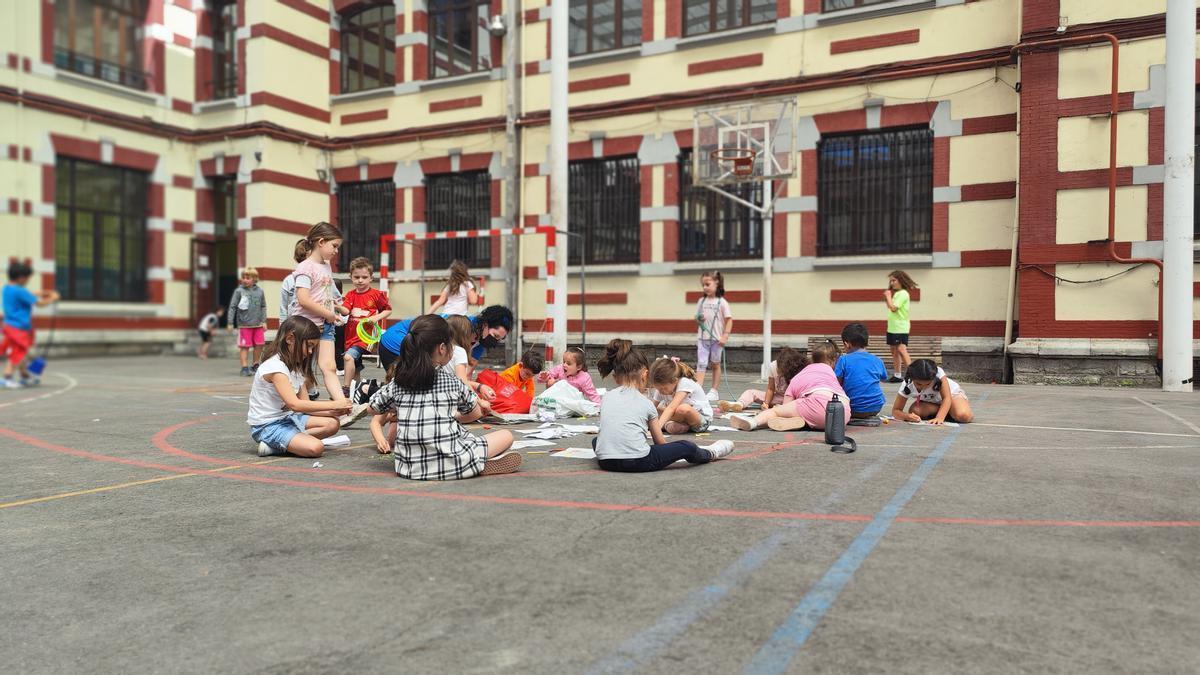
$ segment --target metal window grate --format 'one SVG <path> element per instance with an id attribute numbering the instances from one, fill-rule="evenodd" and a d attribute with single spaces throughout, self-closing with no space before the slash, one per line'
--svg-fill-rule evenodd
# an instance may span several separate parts
<path id="1" fill-rule="evenodd" d="M 822 138 L 818 145 L 818 238 L 817 253 L 822 256 L 909 253 L 929 253 L 932 249 L 932 172 L 933 132 L 927 128 L 893 130 Z"/>
<path id="2" fill-rule="evenodd" d="M 368 258 L 377 271 L 380 267 L 379 244 L 381 235 L 393 232 L 395 220 L 395 185 L 391 180 L 356 183 L 339 184 L 337 188 L 338 224 L 344 237 L 339 256 L 339 271 L 349 272 L 349 262 L 359 256 Z"/>
<path id="3" fill-rule="evenodd" d="M 581 259 L 581 247 L 587 251 L 586 263 L 593 264 L 638 262 L 640 258 L 640 163 L 636 157 L 625 157 L 570 162 L 569 167 L 569 195 L 568 216 L 571 230 L 582 235 L 582 239 L 572 238 L 569 247 L 569 263 L 578 265 Z"/>
<path id="4" fill-rule="evenodd" d="M 731 200 L 727 197 L 705 187 L 693 184 L 692 150 L 680 154 L 678 166 L 680 205 L 679 238 L 679 259 L 685 260 L 733 259 L 756 257 L 762 255 L 762 214 Z M 762 204 L 762 182 L 723 186 L 734 194 L 752 203 Z"/>
<path id="5" fill-rule="evenodd" d="M 775 21 L 777 17 L 777 0 L 685 0 L 683 23 L 684 37 L 716 32 Z"/>
<path id="6" fill-rule="evenodd" d="M 492 179 L 487 170 L 452 174 L 431 175 L 426 178 L 426 223 L 429 232 L 481 229 L 489 229 L 491 225 L 491 199 Z M 428 240 L 424 245 L 425 269 L 430 270 L 446 268 L 457 258 L 469 267 L 491 268 L 492 240 L 489 236 L 465 239 Z"/>

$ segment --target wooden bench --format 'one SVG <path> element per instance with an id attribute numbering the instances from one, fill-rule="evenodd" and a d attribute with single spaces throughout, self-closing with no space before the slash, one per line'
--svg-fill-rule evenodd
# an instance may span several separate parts
<path id="1" fill-rule="evenodd" d="M 942 338 L 938 336 L 927 336 L 919 335 L 909 337 L 908 352 L 912 359 L 930 359 L 940 365 L 942 357 Z M 871 337 L 868 344 L 867 351 L 879 357 L 890 368 L 892 367 L 891 352 L 884 336 Z M 815 336 L 809 338 L 807 348 L 810 353 L 814 347 L 828 339 L 832 339 L 840 350 L 842 345 L 840 336 Z"/>

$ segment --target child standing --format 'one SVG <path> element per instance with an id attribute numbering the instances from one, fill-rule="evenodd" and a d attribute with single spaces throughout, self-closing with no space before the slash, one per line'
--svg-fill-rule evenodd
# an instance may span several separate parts
<path id="1" fill-rule="evenodd" d="M 756 403 L 760 404 L 764 411 L 782 403 L 784 398 L 784 392 L 793 377 L 809 364 L 807 357 L 797 350 L 785 346 L 779 352 L 777 359 L 769 364 L 766 390 L 745 390 L 737 401 L 720 401 L 719 406 L 723 412 L 739 412 Z"/>
<path id="2" fill-rule="evenodd" d="M 841 336 L 845 353 L 837 362 L 834 369 L 835 374 L 847 393 L 854 410 L 851 417 L 858 418 L 867 418 L 876 416 L 882 409 L 887 400 L 879 383 L 889 378 L 886 368 L 881 359 L 865 350 L 869 340 L 868 329 L 861 323 L 849 323 L 842 329 Z"/>
<path id="3" fill-rule="evenodd" d="M 391 310 L 389 299 L 385 292 L 371 287 L 373 276 L 373 266 L 366 257 L 357 257 L 350 262 L 350 277 L 354 288 L 343 296 L 342 304 L 349 310 L 349 317 L 344 327 L 344 336 L 345 352 L 343 356 L 344 374 L 343 384 L 345 391 L 349 389 L 363 369 L 362 357 L 372 351 L 358 336 L 358 327 L 361 322 L 375 323 L 382 329 L 384 320 L 390 316 Z"/>
<path id="4" fill-rule="evenodd" d="M 945 371 L 930 359 L 919 359 L 912 362 L 906 372 L 904 382 L 895 400 L 892 413 L 895 418 L 903 421 L 918 422 L 929 419 L 931 424 L 940 425 L 947 421 L 966 423 L 973 421 L 973 414 L 966 393 L 957 382 L 946 376 Z"/>
<path id="5" fill-rule="evenodd" d="M 207 359 L 211 344 L 212 333 L 219 327 L 220 317 L 224 315 L 225 311 L 223 307 L 216 307 L 214 311 L 204 315 L 198 324 L 197 331 L 201 340 L 201 344 L 197 352 L 198 357 L 202 359 Z"/>
<path id="6" fill-rule="evenodd" d="M 473 391 L 442 367 L 451 361 L 452 349 L 450 328 L 445 319 L 435 315 L 424 315 L 413 319 L 395 363 L 393 379 L 372 396 L 370 404 L 375 416 L 370 427 L 380 453 L 394 451 L 395 471 L 402 477 L 420 480 L 449 480 L 516 471 L 522 460 L 521 454 L 508 451 L 514 440 L 509 431 L 498 431 L 479 437 L 471 434 L 459 423 L 474 421 L 484 414 Z M 393 448 L 382 432 L 381 417 L 393 413 L 396 419 L 397 431 Z"/>
<path id="7" fill-rule="evenodd" d="M 658 406 L 660 413 L 657 424 L 667 433 L 704 432 L 711 424 L 713 413 L 711 403 L 705 395 L 702 386 L 692 379 L 696 374 L 691 368 L 677 359 L 665 358 L 656 359 L 649 369 L 649 382 L 653 390 L 652 399 Z"/>
<path id="8" fill-rule="evenodd" d="M 249 376 L 258 368 L 265 341 L 265 323 L 266 317 L 265 294 L 257 284 L 260 277 L 255 267 L 248 267 L 243 270 L 241 277 L 241 285 L 234 291 L 229 304 L 230 330 L 237 328 L 239 333 L 238 342 L 242 376 Z M 253 362 L 248 358 L 253 350 Z"/>
<path id="9" fill-rule="evenodd" d="M 0 356 L 7 355 L 8 359 L 4 369 L 4 387 L 9 388 L 38 385 L 39 379 L 28 371 L 26 362 L 35 340 L 32 322 L 32 311 L 34 307 L 42 307 L 57 301 L 61 297 L 56 290 L 45 290 L 35 295 L 25 287 L 33 273 L 32 268 L 24 263 L 13 261 L 7 271 L 8 281 L 3 290 L 2 296 L 3 318 L 3 337 L 0 341 Z M 20 380 L 14 380 L 14 374 L 19 370 Z"/>
<path id="10" fill-rule="evenodd" d="M 344 322 L 343 316 L 349 311 L 335 304 L 336 299 L 330 262 L 338 253 L 342 242 L 342 234 L 338 228 L 326 222 L 320 222 L 311 227 L 305 239 L 296 244 L 308 253 L 293 273 L 296 293 L 294 315 L 299 315 L 313 322 L 320 330 L 320 344 L 318 350 L 318 364 L 331 399 L 335 401 L 343 401 L 347 399 L 337 378 L 334 359 L 335 345 L 335 328 Z"/>
<path id="11" fill-rule="evenodd" d="M 703 388 L 706 370 L 711 366 L 713 371 L 712 387 L 707 394 L 709 401 L 718 401 L 721 371 L 721 363 L 724 347 L 732 330 L 733 320 L 730 304 L 724 299 L 725 292 L 722 274 L 718 271 L 709 271 L 701 275 L 702 295 L 698 302 L 696 310 L 696 320 L 698 324 L 697 343 L 697 383 Z"/>
<path id="12" fill-rule="evenodd" d="M 852 414 L 849 398 L 839 383 L 832 367 L 838 359 L 838 349 L 830 339 L 812 349 L 812 362 L 793 378 L 786 391 L 783 403 L 752 418 L 740 415 L 731 415 L 731 425 L 738 429 L 749 431 L 765 425 L 774 430 L 785 431 L 802 429 L 808 427 L 818 430 L 824 429 L 825 407 L 835 394 L 844 402 L 847 416 Z"/>
<path id="13" fill-rule="evenodd" d="M 520 361 L 500 373 L 501 378 L 524 390 L 531 398 L 535 396 L 535 378 L 541 373 L 544 366 L 544 359 L 532 350 L 524 353 Z"/>
<path id="14" fill-rule="evenodd" d="M 350 411 L 349 401 L 310 401 L 300 396 L 306 377 L 312 379 L 312 356 L 318 345 L 320 332 L 312 322 L 302 317 L 292 317 L 282 323 L 272 344 L 266 349 L 264 361 L 253 375 L 247 419 L 253 440 L 258 441 L 258 456 L 280 455 L 288 452 L 301 457 L 320 457 L 324 452 L 323 440 L 339 431 L 338 416 Z"/>
<path id="15" fill-rule="evenodd" d="M 450 278 L 448 283 L 428 311 L 429 314 L 460 315 L 467 314 L 469 307 L 477 304 L 478 298 L 475 284 L 472 280 L 467 266 L 461 260 L 454 260 L 449 267 Z"/>
<path id="16" fill-rule="evenodd" d="M 597 392 L 591 376 L 587 371 L 586 355 L 583 349 L 579 347 L 569 347 L 563 355 L 563 363 L 539 375 L 538 380 L 545 383 L 547 387 L 552 386 L 558 381 L 564 381 L 577 389 L 590 401 L 597 404 L 601 404 L 601 398 Z"/>
<path id="17" fill-rule="evenodd" d="M 883 292 L 888 310 L 886 341 L 891 350 L 894 372 L 890 382 L 900 382 L 902 374 L 911 362 L 907 347 L 909 339 L 910 325 L 909 314 L 910 292 L 918 287 L 911 277 L 901 270 L 895 270 L 888 275 L 888 288 Z"/>
<path id="18" fill-rule="evenodd" d="M 599 432 L 593 443 L 600 468 L 607 471 L 626 472 L 646 472 L 664 469 L 680 459 L 692 464 L 702 464 L 730 455 L 734 444 L 727 440 L 716 441 L 709 449 L 702 449 L 692 441 L 682 440 L 667 443 L 659 423 L 659 414 L 653 403 L 642 394 L 648 379 L 648 361 L 642 353 L 633 349 L 630 340 L 614 339 L 606 345 L 605 354 L 598 362 L 598 369 L 603 378 L 612 374 L 617 386 L 604 395 L 601 405 Z M 654 445 L 645 438 L 648 432 Z"/>

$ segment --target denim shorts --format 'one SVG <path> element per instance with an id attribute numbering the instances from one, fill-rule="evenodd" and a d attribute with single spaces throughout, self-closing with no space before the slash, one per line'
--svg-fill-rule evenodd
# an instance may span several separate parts
<path id="1" fill-rule="evenodd" d="M 257 442 L 264 442 L 273 449 L 279 451 L 286 451 L 289 444 L 295 435 L 305 432 L 307 422 L 310 416 L 306 414 L 292 412 L 283 418 L 264 424 L 251 426 L 251 438 Z"/>
<path id="2" fill-rule="evenodd" d="M 329 322 L 325 322 L 321 330 L 320 341 L 335 341 L 335 325 Z"/>
<path id="3" fill-rule="evenodd" d="M 370 353 L 368 349 L 359 345 L 354 345 L 345 350 L 345 354 L 353 359 L 356 369 L 361 372 L 364 368 L 362 360 L 363 356 Z"/>

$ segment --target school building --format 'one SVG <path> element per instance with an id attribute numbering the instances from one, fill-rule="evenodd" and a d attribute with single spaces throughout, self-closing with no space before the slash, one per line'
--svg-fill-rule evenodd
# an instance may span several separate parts
<path id="1" fill-rule="evenodd" d="M 863 320 L 882 339 L 884 278 L 891 269 L 906 269 L 921 285 L 912 305 L 913 335 L 939 336 L 948 370 L 967 377 L 1001 379 L 1007 326 L 1017 381 L 1156 385 L 1157 268 L 1112 262 L 1106 239 L 1110 46 L 1105 42 L 1013 52 L 1014 46 L 1039 39 L 1112 33 L 1120 45 L 1115 248 L 1120 257 L 1162 258 L 1165 0 L 570 0 L 570 224 L 572 230 L 569 331 L 577 342 L 584 305 L 589 344 L 619 334 L 649 344 L 685 348 L 693 342 L 700 271 L 721 269 L 736 318 L 732 344 L 753 355 L 761 325 L 763 230 L 772 228 L 774 344 L 804 346 L 808 337 L 837 334 L 846 321 Z M 31 288 L 57 288 L 64 297 L 53 319 L 43 311 L 36 322 L 44 339 L 52 321 L 59 349 L 119 351 L 169 348 L 193 333 L 197 318 L 229 298 L 241 267 L 255 266 L 272 306 L 298 237 L 315 221 L 330 220 L 347 234 L 340 265 L 361 254 L 379 261 L 379 235 L 549 224 L 549 0 L 382 0 L 11 0 L 0 7 L 0 257 L 29 259 L 37 273 Z M 782 184 L 770 222 L 690 182 L 693 113 L 696 107 L 780 98 L 796 101 L 796 175 Z M 398 315 L 415 315 L 437 293 L 448 262 L 460 257 L 483 279 L 487 304 L 515 298 L 526 344 L 537 341 L 546 315 L 546 249 L 541 236 L 399 243 L 391 253 L 391 295 Z M 580 251 L 586 255 L 586 296 L 579 294 Z"/>

